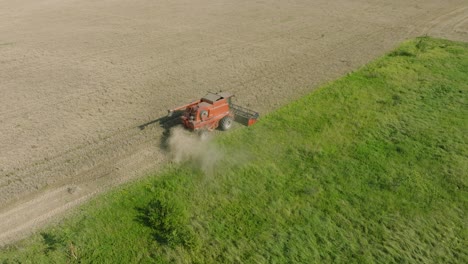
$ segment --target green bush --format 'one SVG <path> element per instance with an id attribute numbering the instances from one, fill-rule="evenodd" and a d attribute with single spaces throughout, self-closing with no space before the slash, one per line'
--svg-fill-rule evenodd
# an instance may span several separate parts
<path id="1" fill-rule="evenodd" d="M 172 246 L 182 245 L 191 248 L 195 246 L 195 237 L 189 228 L 189 220 L 187 212 L 184 208 L 182 203 L 178 199 L 160 196 L 150 201 L 143 211 L 142 219 L 145 224 L 153 230 L 155 238 L 159 243 L 168 245 L 174 247 Z"/>

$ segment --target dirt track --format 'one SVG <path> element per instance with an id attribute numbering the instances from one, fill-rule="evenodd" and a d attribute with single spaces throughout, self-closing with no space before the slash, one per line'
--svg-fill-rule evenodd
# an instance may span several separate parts
<path id="1" fill-rule="evenodd" d="M 468 42 L 468 5 L 465 0 L 441 1 L 437 0 L 397 1 L 344 0 L 332 1 L 323 0 L 273 1 L 230 0 L 216 1 L 201 0 L 153 1 L 30 0 L 16 1 L 0 0 L 0 246 L 18 238 L 47 222 L 54 216 L 107 188 L 155 169 L 164 161 L 165 157 L 159 146 L 163 130 L 156 123 L 141 130 L 139 126 L 165 115 L 167 109 L 203 95 L 208 90 L 223 90 L 235 93 L 240 104 L 253 107 L 264 114 L 311 91 L 313 87 L 355 69 L 392 48 L 404 39 L 425 34 Z"/>

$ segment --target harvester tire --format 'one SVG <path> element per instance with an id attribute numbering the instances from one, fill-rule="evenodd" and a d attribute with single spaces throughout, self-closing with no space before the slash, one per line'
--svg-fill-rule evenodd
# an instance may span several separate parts
<path id="1" fill-rule="evenodd" d="M 200 113 L 200 119 L 205 120 L 208 116 L 208 111 L 204 110 L 203 109 Z"/>
<path id="2" fill-rule="evenodd" d="M 233 119 L 229 116 L 225 116 L 225 117 L 221 119 L 220 124 L 221 129 L 225 131 L 230 129 L 231 128 L 233 123 Z"/>

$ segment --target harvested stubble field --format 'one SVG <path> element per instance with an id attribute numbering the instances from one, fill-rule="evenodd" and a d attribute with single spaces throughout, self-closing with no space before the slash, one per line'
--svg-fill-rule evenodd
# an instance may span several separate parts
<path id="1" fill-rule="evenodd" d="M 165 158 L 159 147 L 163 129 L 156 124 L 148 126 L 142 131 L 138 127 L 164 115 L 166 109 L 197 97 L 209 90 L 226 90 L 236 94 L 240 103 L 265 113 L 305 94 L 313 87 L 354 69 L 389 50 L 405 38 L 426 34 L 464 41 L 468 40 L 468 6 L 464 0 L 443 1 L 432 0 L 406 1 L 325 1 L 210 1 L 205 0 L 191 1 L 110 1 L 36 0 L 12 1 L 0 0 L 0 245 L 9 242 L 97 192 L 157 168 Z"/>

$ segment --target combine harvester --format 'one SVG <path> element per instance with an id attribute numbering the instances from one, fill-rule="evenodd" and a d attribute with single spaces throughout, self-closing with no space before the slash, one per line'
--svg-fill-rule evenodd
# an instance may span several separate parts
<path id="1" fill-rule="evenodd" d="M 168 116 L 172 116 L 175 112 L 179 112 L 181 115 L 181 120 L 184 127 L 192 131 L 198 132 L 202 135 L 219 127 L 223 130 L 229 130 L 232 126 L 234 120 L 245 125 L 250 126 L 257 122 L 259 115 L 257 112 L 250 110 L 232 103 L 232 99 L 233 95 L 227 92 L 211 93 L 196 101 L 173 109 L 168 110 Z"/>

